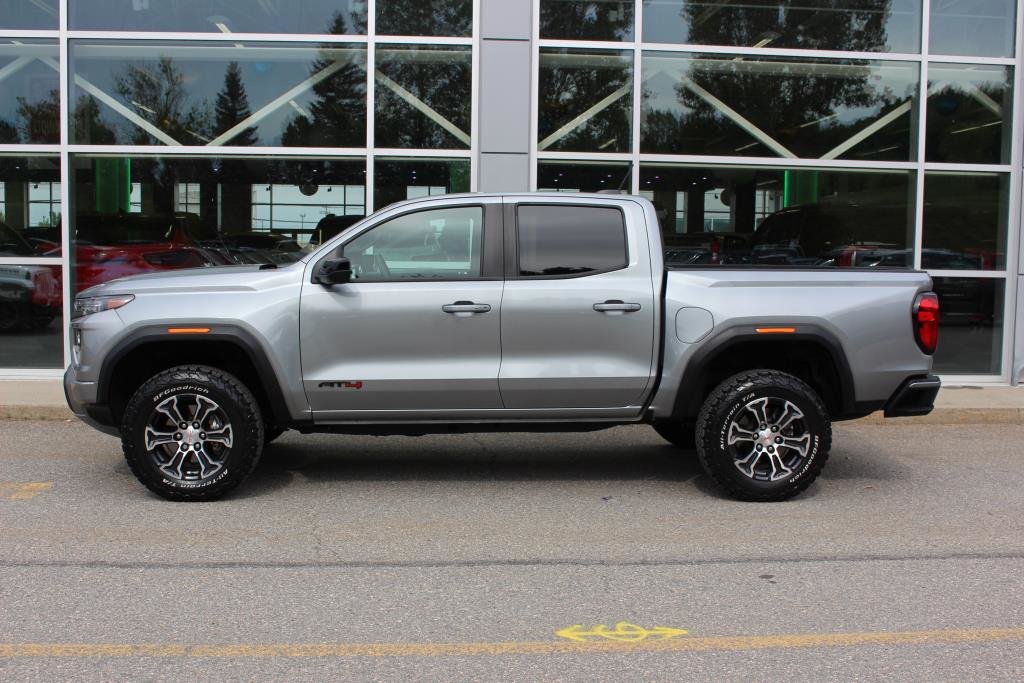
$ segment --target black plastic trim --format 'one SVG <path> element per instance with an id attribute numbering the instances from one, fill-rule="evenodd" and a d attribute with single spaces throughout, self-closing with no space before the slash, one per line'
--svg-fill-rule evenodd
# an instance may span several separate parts
<path id="1" fill-rule="evenodd" d="M 263 349 L 251 334 L 238 326 L 227 324 L 214 324 L 208 334 L 184 334 L 168 335 L 166 324 L 141 328 L 115 346 L 106 356 L 100 370 L 97 386 L 97 396 L 95 408 L 104 408 L 109 415 L 110 387 L 115 369 L 119 362 L 132 351 L 145 344 L 157 342 L 192 341 L 204 342 L 223 341 L 232 343 L 240 347 L 255 367 L 271 411 L 270 419 L 276 424 L 286 426 L 296 423 L 289 411 L 276 375 Z"/>
<path id="2" fill-rule="evenodd" d="M 934 375 L 914 377 L 905 380 L 884 406 L 884 417 L 920 416 L 930 414 L 934 408 L 934 402 L 941 387 L 940 378 Z"/>
<path id="3" fill-rule="evenodd" d="M 704 380 L 718 355 L 736 345 L 747 342 L 810 341 L 821 344 L 828 352 L 839 374 L 841 410 L 839 414 L 831 416 L 834 421 L 863 416 L 861 407 L 855 400 L 853 375 L 841 344 L 831 333 L 814 325 L 797 324 L 794 333 L 770 337 L 756 332 L 753 325 L 738 326 L 726 330 L 714 337 L 703 342 L 687 362 L 676 399 L 672 415 L 674 419 L 692 418 L 698 414 L 702 401 L 701 390 L 704 385 Z"/>

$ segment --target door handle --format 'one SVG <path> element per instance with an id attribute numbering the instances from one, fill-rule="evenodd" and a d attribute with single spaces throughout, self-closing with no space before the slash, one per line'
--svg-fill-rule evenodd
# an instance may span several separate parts
<path id="1" fill-rule="evenodd" d="M 602 303 L 594 303 L 593 310 L 601 312 L 611 312 L 615 311 L 622 312 L 633 312 L 641 310 L 641 304 L 637 303 L 627 303 L 620 300 L 609 300 Z"/>
<path id="2" fill-rule="evenodd" d="M 448 313 L 482 313 L 489 312 L 492 307 L 488 304 L 479 304 L 469 301 L 458 301 L 451 304 L 443 305 L 442 310 Z"/>

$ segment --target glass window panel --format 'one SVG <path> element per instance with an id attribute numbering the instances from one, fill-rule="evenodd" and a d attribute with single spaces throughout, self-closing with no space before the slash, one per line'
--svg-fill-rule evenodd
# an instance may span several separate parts
<path id="1" fill-rule="evenodd" d="M 468 159 L 389 159 L 377 158 L 375 162 L 374 181 L 374 206 L 378 210 L 390 204 L 423 195 L 423 188 L 441 188 L 443 192 L 432 192 L 431 194 L 466 192 L 470 191 L 470 163 Z"/>
<path id="2" fill-rule="evenodd" d="M 664 239 L 667 262 L 671 265 L 716 264 L 738 264 L 824 267 L 905 266 L 912 263 L 915 182 L 912 171 L 827 171 L 812 169 L 677 166 L 645 164 L 640 167 L 640 191 L 655 204 Z"/>
<path id="3" fill-rule="evenodd" d="M 376 32 L 381 35 L 442 36 L 462 37 L 472 35 L 473 4 L 471 0 L 379 0 L 376 4 Z"/>
<path id="4" fill-rule="evenodd" d="M 1014 56 L 1015 0 L 932 0 L 930 26 L 930 53 L 993 57 Z"/>
<path id="5" fill-rule="evenodd" d="M 221 0 L 214 2 L 197 2 L 193 0 L 68 0 L 70 28 L 76 30 L 214 32 L 234 33 L 361 34 L 366 33 L 367 0 L 302 0 L 298 2 L 286 0 Z"/>
<path id="6" fill-rule="evenodd" d="M 538 151 L 626 152 L 631 150 L 632 92 L 632 51 L 552 49 L 542 47 L 539 58 Z"/>
<path id="7" fill-rule="evenodd" d="M 461 280 L 481 277 L 483 221 L 483 208 L 478 207 L 458 207 L 408 213 L 390 220 L 366 232 L 344 245 L 344 255 L 352 261 L 353 280 L 366 281 L 422 280 Z"/>
<path id="8" fill-rule="evenodd" d="M 58 74 L 58 49 L 56 41 L 30 40 L 24 39 L 0 44 L 0 144 L 32 143 L 37 144 L 60 144 L 60 80 Z"/>
<path id="9" fill-rule="evenodd" d="M 999 374 L 1001 370 L 1005 281 L 1001 278 L 963 278 L 935 277 L 933 281 L 933 288 L 940 300 L 940 328 L 938 348 L 934 356 L 934 371 L 944 374 Z"/>
<path id="10" fill-rule="evenodd" d="M 621 0 L 540 0 L 540 34 L 541 38 L 620 41 L 633 41 L 634 12 L 633 2 L 625 2 Z"/>
<path id="11" fill-rule="evenodd" d="M 1012 114 L 1013 68 L 1008 66 L 935 64 L 929 64 L 929 97 L 927 106 L 926 155 L 928 161 L 959 163 L 1009 163 L 1012 132 Z"/>
<path id="12" fill-rule="evenodd" d="M 922 267 L 927 270 L 1000 270 L 1006 267 L 1007 219 L 1009 207 L 1009 176 L 1005 174 L 987 173 L 958 173 L 930 172 L 925 175 L 924 213 Z"/>
<path id="13" fill-rule="evenodd" d="M 858 2 L 844 2 L 839 0 L 793 3 L 781 0 L 747 0 L 739 4 L 727 0 L 643 0 L 643 41 L 648 42 L 757 47 L 908 53 L 918 52 L 920 44 L 921 0 L 862 0 Z"/>
<path id="14" fill-rule="evenodd" d="M 340 205 L 344 205 L 341 185 L 365 186 L 365 160 L 357 159 L 202 157 L 118 157 L 75 155 L 73 165 L 73 193 L 75 198 L 73 263 L 75 292 L 117 277 L 188 267 L 211 267 L 238 263 L 257 264 L 294 262 L 305 255 L 308 244 L 335 234 L 355 220 L 341 215 Z M 139 212 L 129 212 L 133 186 L 138 186 Z"/>
<path id="15" fill-rule="evenodd" d="M 63 297 L 61 265 L 39 265 L 26 262 L 19 264 L 0 264 L 0 368 L 63 368 L 62 304 Z M 5 240 L 5 230 L 0 225 L 0 240 Z"/>
<path id="16" fill-rule="evenodd" d="M 318 46 L 263 43 L 223 43 L 71 41 L 76 83 L 72 98 L 72 141 L 84 144 L 183 145 L 220 146 L 365 147 L 366 83 L 365 46 L 339 44 Z"/>
<path id="17" fill-rule="evenodd" d="M 464 46 L 439 46 L 435 47 L 392 45 L 381 45 L 376 50 L 375 141 L 376 147 L 425 149 L 469 149 L 470 143 L 472 98 L 471 93 L 471 48 Z"/>
<path id="18" fill-rule="evenodd" d="M 735 156 L 792 156 L 803 158 L 907 161 L 915 158 L 916 138 L 913 125 L 920 70 L 915 63 L 881 61 L 817 60 L 793 58 L 757 58 L 650 52 L 643 56 L 644 95 L 641 128 L 641 148 L 643 152 Z"/>
<path id="19" fill-rule="evenodd" d="M 28 157 L 0 156 L 0 245 L 0 257 L 61 257 L 61 219 L 60 164 L 59 157 Z"/>
<path id="20" fill-rule="evenodd" d="M 597 162 L 575 161 L 571 162 L 551 161 L 538 161 L 537 186 L 538 191 L 577 192 L 595 192 L 608 189 L 615 190 L 620 189 L 629 191 L 631 187 L 631 165 L 626 162 Z"/>
<path id="21" fill-rule="evenodd" d="M 571 275 L 585 275 L 624 268 L 628 261 L 623 211 L 612 208 L 545 205 L 520 205 L 517 210 L 519 277 L 547 277 Z"/>
<path id="22" fill-rule="evenodd" d="M 57 30 L 59 26 L 59 0 L 0 0 L 0 30 Z M 0 367 L 4 367 L 1 363 Z"/>

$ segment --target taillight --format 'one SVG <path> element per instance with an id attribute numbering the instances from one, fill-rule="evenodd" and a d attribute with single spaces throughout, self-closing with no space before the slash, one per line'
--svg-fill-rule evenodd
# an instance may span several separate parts
<path id="1" fill-rule="evenodd" d="M 939 332 L 939 300 L 936 294 L 931 292 L 926 292 L 918 295 L 913 308 L 913 314 L 916 342 L 923 352 L 930 355 L 934 353 L 937 347 Z"/>

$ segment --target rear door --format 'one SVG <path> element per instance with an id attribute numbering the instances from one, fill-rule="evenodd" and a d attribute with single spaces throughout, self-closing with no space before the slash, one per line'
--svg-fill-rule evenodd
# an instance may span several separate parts
<path id="1" fill-rule="evenodd" d="M 603 202 L 597 199 L 559 202 L 539 199 L 531 202 L 506 200 L 506 282 L 501 311 L 502 360 L 499 381 L 503 403 L 506 409 L 627 408 L 640 405 L 654 370 L 655 300 L 654 281 L 643 210 L 636 202 Z"/>

